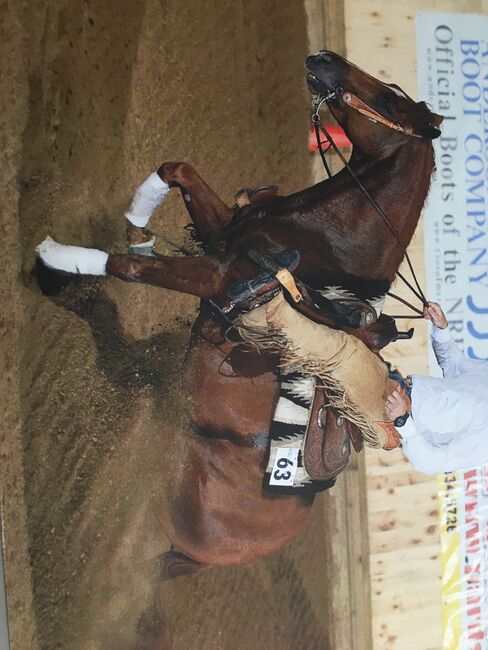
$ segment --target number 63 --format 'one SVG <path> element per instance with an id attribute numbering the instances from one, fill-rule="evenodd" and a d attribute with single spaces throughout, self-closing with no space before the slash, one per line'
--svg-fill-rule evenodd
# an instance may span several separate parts
<path id="1" fill-rule="evenodd" d="M 276 470 L 273 475 L 276 480 L 288 480 L 291 475 L 291 471 L 281 472 L 278 470 Z M 293 465 L 293 461 L 286 458 L 280 458 L 276 463 L 279 469 L 285 469 L 288 465 Z"/>

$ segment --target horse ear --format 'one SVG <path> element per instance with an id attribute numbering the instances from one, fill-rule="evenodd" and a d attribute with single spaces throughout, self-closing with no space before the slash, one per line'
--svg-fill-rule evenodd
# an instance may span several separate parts
<path id="1" fill-rule="evenodd" d="M 419 134 L 423 137 L 431 139 L 435 139 L 439 137 L 441 135 L 441 131 L 439 129 L 432 126 L 428 126 L 420 129 L 419 130 Z"/>
<path id="2" fill-rule="evenodd" d="M 443 122 L 444 118 L 443 116 L 431 112 L 431 122 L 430 122 L 432 126 L 439 127 L 442 122 Z"/>
<path id="3" fill-rule="evenodd" d="M 422 101 L 417 103 L 418 108 L 419 107 L 421 116 L 419 121 L 425 125 L 418 128 L 418 133 L 424 137 L 432 139 L 438 138 L 441 134 L 441 131 L 436 127 L 439 127 L 443 121 L 444 117 L 429 110 L 428 105 Z"/>

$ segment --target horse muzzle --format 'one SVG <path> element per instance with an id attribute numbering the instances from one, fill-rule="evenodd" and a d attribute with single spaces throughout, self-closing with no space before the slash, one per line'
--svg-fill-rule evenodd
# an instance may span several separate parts
<path id="1" fill-rule="evenodd" d="M 336 66 L 333 65 L 335 57 L 333 53 L 326 51 L 321 52 L 308 56 L 305 62 L 305 67 L 308 73 L 307 78 L 307 84 L 310 91 L 314 94 L 318 94 L 324 96 L 330 95 L 338 85 L 335 72 Z"/>
<path id="2" fill-rule="evenodd" d="M 321 82 L 313 73 L 309 72 L 306 78 L 308 88 L 311 93 L 315 95 L 325 96 L 330 92 L 326 85 Z"/>

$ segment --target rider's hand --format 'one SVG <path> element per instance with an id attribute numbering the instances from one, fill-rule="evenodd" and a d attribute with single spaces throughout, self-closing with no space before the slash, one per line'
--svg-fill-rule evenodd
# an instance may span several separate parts
<path id="1" fill-rule="evenodd" d="M 448 326 L 448 321 L 442 309 L 438 303 L 432 302 L 428 302 L 424 309 L 424 316 L 427 320 L 431 320 L 435 326 L 441 329 L 446 329 Z"/>
<path id="2" fill-rule="evenodd" d="M 385 401 L 385 413 L 390 420 L 394 420 L 398 417 L 404 415 L 406 412 L 411 413 L 411 400 L 400 386 L 399 386 L 389 395 L 388 395 Z"/>

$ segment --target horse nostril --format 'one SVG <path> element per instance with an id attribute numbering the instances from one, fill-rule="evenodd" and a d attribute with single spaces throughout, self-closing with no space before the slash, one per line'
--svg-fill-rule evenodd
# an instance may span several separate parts
<path id="1" fill-rule="evenodd" d="M 328 52 L 322 51 L 324 52 L 320 52 L 321 59 L 326 63 L 331 63 L 332 61 L 332 57 L 330 53 Z"/>

